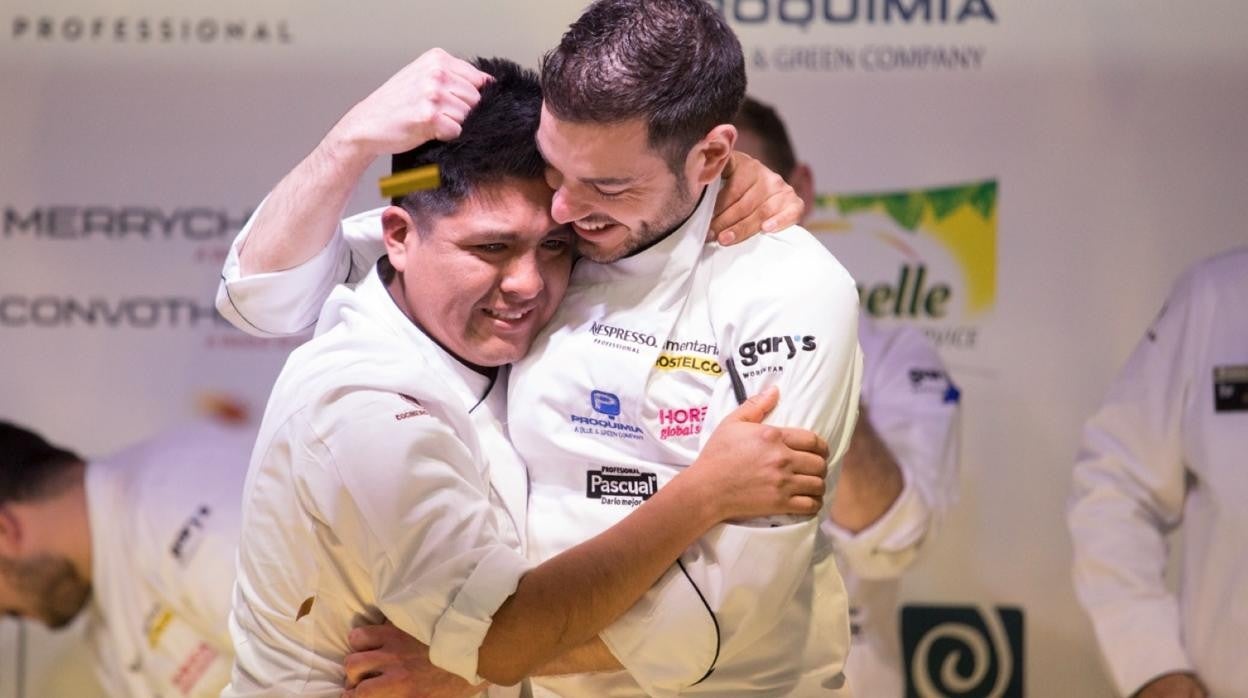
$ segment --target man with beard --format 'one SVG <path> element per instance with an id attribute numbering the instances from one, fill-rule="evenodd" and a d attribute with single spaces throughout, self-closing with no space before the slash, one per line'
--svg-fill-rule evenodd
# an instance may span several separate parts
<path id="1" fill-rule="evenodd" d="M 36 433 L 8 422 L 0 422 L 0 612 L 30 618 L 59 629 L 83 613 L 90 614 L 87 636 L 102 687 L 116 698 L 154 698 L 161 696 L 217 697 L 228 680 L 232 653 L 227 627 L 239 522 L 239 500 L 255 430 L 204 422 L 176 430 L 108 457 L 89 460 L 49 443 Z"/>

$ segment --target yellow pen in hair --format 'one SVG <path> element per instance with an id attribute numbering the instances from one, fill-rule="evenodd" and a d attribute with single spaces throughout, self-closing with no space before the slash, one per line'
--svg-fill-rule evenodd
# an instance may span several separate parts
<path id="1" fill-rule="evenodd" d="M 389 199 L 405 196 L 414 192 L 438 188 L 440 184 L 440 172 L 436 163 L 396 173 L 380 178 L 379 182 L 380 192 L 382 197 Z"/>

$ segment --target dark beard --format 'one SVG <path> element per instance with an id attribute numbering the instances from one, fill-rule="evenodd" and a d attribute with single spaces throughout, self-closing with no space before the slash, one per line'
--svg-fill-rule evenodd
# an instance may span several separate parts
<path id="1" fill-rule="evenodd" d="M 59 629 L 71 623 L 88 602 L 91 592 L 91 584 L 78 573 L 68 559 L 42 555 L 29 560 L 19 561 L 0 559 L 0 574 L 22 599 L 32 601 L 34 607 L 30 612 L 39 620 L 52 629 Z"/>

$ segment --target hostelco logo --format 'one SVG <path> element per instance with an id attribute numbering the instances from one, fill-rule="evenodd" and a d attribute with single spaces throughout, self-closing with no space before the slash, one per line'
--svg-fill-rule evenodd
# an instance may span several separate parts
<path id="1" fill-rule="evenodd" d="M 974 349 L 983 317 L 994 308 L 996 295 L 996 241 L 998 184 L 995 179 L 948 187 L 848 195 L 820 195 L 815 216 L 808 226 L 857 279 L 861 304 L 868 316 L 887 321 L 902 321 L 919 326 L 940 348 Z"/>
<path id="2" fill-rule="evenodd" d="M 1024 618 L 1021 609 L 1001 607 L 992 609 L 986 608 L 946 606 L 905 606 L 901 612 L 901 637 L 906 666 L 906 698 L 942 698 L 948 696 L 982 696 L 986 698 L 1022 698 L 1024 682 Z"/>

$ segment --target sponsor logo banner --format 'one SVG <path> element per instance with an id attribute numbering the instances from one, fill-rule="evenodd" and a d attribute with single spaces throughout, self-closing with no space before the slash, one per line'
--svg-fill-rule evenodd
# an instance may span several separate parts
<path id="1" fill-rule="evenodd" d="M 975 71 L 984 68 L 988 52 L 982 29 L 996 26 L 999 16 L 991 0 L 714 0 L 713 4 L 740 33 L 747 62 L 753 71 L 842 73 L 943 72 Z M 895 28 L 901 30 L 911 27 L 923 27 L 941 30 L 937 38 L 914 42 L 912 33 L 889 32 Z"/>
<path id="2" fill-rule="evenodd" d="M 847 195 L 820 195 L 815 216 L 808 226 L 856 278 L 863 310 L 878 320 L 911 323 L 921 328 L 940 349 L 973 350 L 976 346 L 984 318 L 994 309 L 996 297 L 997 180 L 988 180 L 947 187 Z"/>
<path id="3" fill-rule="evenodd" d="M 936 698 L 942 696 L 991 696 L 997 698 L 1022 698 L 1024 682 L 1024 616 L 1021 609 L 1010 607 L 985 608 L 950 606 L 925 606 L 909 605 L 901 609 L 901 635 L 906 671 L 906 698 Z"/>
<path id="4" fill-rule="evenodd" d="M 9 39 L 14 43 L 38 45 L 52 43 L 79 43 L 159 46 L 164 45 L 290 45 L 295 38 L 286 19 L 240 19 L 234 18 L 103 15 L 14 15 L 9 18 Z"/>

